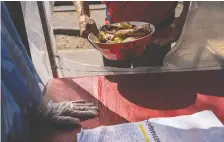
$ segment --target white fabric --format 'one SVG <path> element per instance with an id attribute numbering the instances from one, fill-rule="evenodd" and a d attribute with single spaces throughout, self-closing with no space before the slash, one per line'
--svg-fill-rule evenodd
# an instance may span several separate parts
<path id="1" fill-rule="evenodd" d="M 165 65 L 169 67 L 170 66 L 177 68 L 199 68 L 219 66 L 224 66 L 224 27 L 223 29 L 224 21 L 224 2 L 211 1 L 213 2 L 192 2 L 190 8 L 186 22 L 181 35 L 178 41 L 173 49 L 169 53 L 164 60 Z"/>

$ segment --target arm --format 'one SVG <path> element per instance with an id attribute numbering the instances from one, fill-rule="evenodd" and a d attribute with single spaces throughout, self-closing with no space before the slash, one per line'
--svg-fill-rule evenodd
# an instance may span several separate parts
<path id="1" fill-rule="evenodd" d="M 89 33 L 91 33 L 91 32 L 96 35 L 98 34 L 98 30 L 95 22 L 91 17 L 90 19 L 90 14 L 88 1 L 81 1 L 77 0 L 73 2 L 74 5 L 77 11 L 78 15 L 79 25 L 80 31 L 80 35 L 84 38 L 88 38 Z"/>
<path id="2" fill-rule="evenodd" d="M 170 29 L 171 31 L 168 37 L 164 38 L 165 37 L 159 38 L 155 38 L 154 41 L 155 44 L 158 44 L 162 46 L 173 42 L 176 42 L 180 36 L 186 19 L 187 17 L 188 12 L 190 3 L 189 1 L 184 1 L 183 6 L 184 4 L 184 7 L 180 16 L 176 18 L 170 26 Z"/>
<path id="3" fill-rule="evenodd" d="M 83 1 L 75 0 L 77 1 L 73 1 L 73 3 L 77 11 L 78 15 L 78 17 L 79 17 L 83 15 L 89 16 L 90 18 L 90 15 L 88 1 Z"/>
<path id="4" fill-rule="evenodd" d="M 189 9 L 190 2 L 188 1 L 184 1 L 183 4 L 184 6 L 181 14 L 176 20 L 173 24 L 172 26 L 173 26 L 177 27 L 182 28 L 185 22 Z"/>
<path id="5" fill-rule="evenodd" d="M 189 10 L 190 2 L 191 1 L 184 1 L 183 6 L 184 4 L 184 8 L 182 12 L 181 16 L 187 16 L 188 10 Z"/>

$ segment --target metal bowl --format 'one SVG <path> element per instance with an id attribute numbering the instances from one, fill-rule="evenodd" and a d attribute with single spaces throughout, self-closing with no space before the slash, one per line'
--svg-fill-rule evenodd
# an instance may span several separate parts
<path id="1" fill-rule="evenodd" d="M 88 40 L 94 47 L 100 51 L 105 58 L 112 60 L 123 60 L 141 55 L 144 51 L 146 47 L 149 43 L 151 41 L 151 37 L 154 32 L 155 32 L 155 28 L 153 25 L 149 24 L 152 31 L 150 34 L 132 41 L 120 43 L 99 43 L 96 36 L 92 33 L 91 32 L 88 36 Z M 130 23 L 137 26 L 141 26 L 149 23 L 141 22 L 128 22 Z M 115 23 L 115 25 L 117 24 L 119 23 Z"/>

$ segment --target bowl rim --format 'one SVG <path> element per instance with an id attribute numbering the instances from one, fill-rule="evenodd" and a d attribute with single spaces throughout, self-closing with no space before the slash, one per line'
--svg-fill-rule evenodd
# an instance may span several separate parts
<path id="1" fill-rule="evenodd" d="M 151 29 L 152 29 L 152 32 L 151 33 L 147 35 L 132 41 L 130 41 L 119 43 L 99 43 L 94 41 L 90 39 L 91 34 L 94 34 L 91 32 L 88 36 L 89 43 L 90 42 L 95 44 L 106 45 L 110 45 L 123 44 L 127 44 L 133 42 L 135 42 L 150 36 L 155 32 L 155 26 L 151 24 L 146 22 L 132 21 L 127 21 L 130 23 L 136 23 L 149 24 Z M 112 24 L 117 24 L 122 22 L 117 22 L 119 23 L 114 23 Z"/>

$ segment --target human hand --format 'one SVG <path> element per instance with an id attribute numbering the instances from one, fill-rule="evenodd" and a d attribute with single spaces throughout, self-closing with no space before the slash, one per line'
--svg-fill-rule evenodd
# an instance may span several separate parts
<path id="1" fill-rule="evenodd" d="M 80 122 L 80 118 L 92 118 L 98 115 L 98 108 L 92 103 L 86 103 L 86 102 L 82 100 L 77 100 L 79 101 L 67 101 L 56 103 L 49 102 L 48 105 L 47 105 L 50 110 L 47 114 L 45 114 L 43 118 L 48 121 L 58 124 L 73 124 L 71 125 L 79 124 Z M 41 113 L 45 113 L 47 112 L 45 109 L 45 111 Z M 43 109 L 43 104 L 42 107 Z"/>
<path id="2" fill-rule="evenodd" d="M 91 32 L 95 35 L 98 35 L 99 31 L 94 20 L 93 19 L 86 15 L 82 15 L 79 17 L 80 33 L 81 37 L 86 38 L 88 38 L 88 36 Z"/>
<path id="3" fill-rule="evenodd" d="M 168 36 L 166 37 L 160 37 L 153 39 L 153 43 L 161 46 L 168 45 L 166 44 L 172 43 L 178 40 L 179 37 L 182 31 L 184 23 L 184 19 L 183 21 L 182 18 L 176 18 L 170 26 L 170 32 Z"/>

